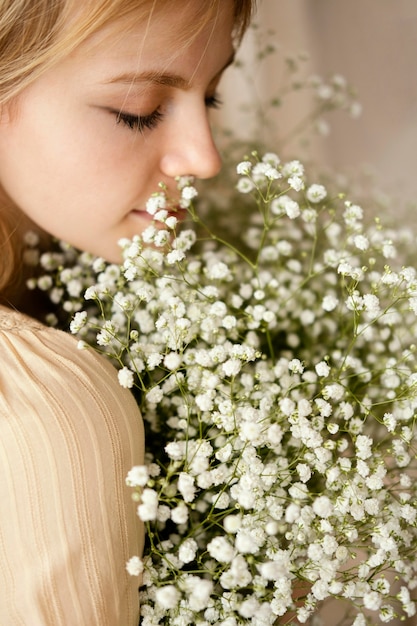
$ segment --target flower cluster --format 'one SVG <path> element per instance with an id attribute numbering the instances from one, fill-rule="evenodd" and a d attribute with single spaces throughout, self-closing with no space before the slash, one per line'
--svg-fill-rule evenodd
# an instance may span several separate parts
<path id="1" fill-rule="evenodd" d="M 417 371 L 415 339 L 417 332 L 417 271 L 405 261 L 415 244 L 409 231 L 388 230 L 377 219 L 367 226 L 362 208 L 341 195 L 333 197 L 322 184 L 309 182 L 300 161 L 281 162 L 275 153 L 260 156 L 253 154 L 237 166 L 237 197 L 251 198 L 252 213 L 240 245 L 228 243 L 208 231 L 202 238 L 200 228 L 179 230 L 157 198 L 153 203 L 156 224 L 131 241 L 121 241 L 124 263 L 119 266 L 80 256 L 68 248 L 42 259 L 52 270 L 36 282 L 74 313 L 70 329 L 80 337 L 80 346 L 93 345 L 119 366 L 119 382 L 136 393 L 147 428 L 147 465 L 133 468 L 126 479 L 148 531 L 144 558 L 134 555 L 126 566 L 132 575 L 142 574 L 141 625 L 272 625 L 293 611 L 299 622 L 306 623 L 326 598 L 339 598 L 351 603 L 351 625 L 383 623 L 415 614 L 417 527 L 416 437 Z M 182 181 L 184 203 L 196 221 L 192 181 Z M 70 254 L 72 267 L 61 268 Z"/>

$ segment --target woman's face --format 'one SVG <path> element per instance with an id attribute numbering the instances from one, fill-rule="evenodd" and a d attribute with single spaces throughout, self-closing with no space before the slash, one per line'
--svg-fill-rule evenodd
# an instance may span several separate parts
<path id="1" fill-rule="evenodd" d="M 222 0 L 216 22 L 210 22 L 191 44 L 185 47 L 178 40 L 178 33 L 185 23 L 193 23 L 197 3 L 179 3 L 175 9 L 171 6 L 154 15 L 148 24 L 140 23 L 122 33 L 119 24 L 102 30 L 26 88 L 9 110 L 3 111 L 0 121 L 0 183 L 9 197 L 31 220 L 47 232 L 76 246 L 112 261 L 120 261 L 119 238 L 136 235 L 149 225 L 151 218 L 145 211 L 146 201 L 162 181 L 177 198 L 175 177 L 185 174 L 205 179 L 216 174 L 220 167 L 220 159 L 213 141 L 208 120 L 208 108 L 215 103 L 216 88 L 223 71 L 233 57 L 232 32 L 233 25 L 232 2 Z"/>

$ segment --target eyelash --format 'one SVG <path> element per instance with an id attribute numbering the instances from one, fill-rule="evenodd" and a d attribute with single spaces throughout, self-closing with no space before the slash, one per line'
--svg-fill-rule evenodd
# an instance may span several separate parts
<path id="1" fill-rule="evenodd" d="M 150 130 L 154 129 L 163 118 L 164 114 L 157 108 L 154 112 L 146 116 L 139 116 L 121 111 L 117 112 L 116 121 L 117 124 L 123 124 L 132 130 L 136 130 L 142 133 L 146 129 Z M 216 93 L 215 95 L 209 96 L 205 99 L 205 104 L 207 108 L 211 108 L 218 109 L 222 104 L 222 102 Z"/>
<path id="2" fill-rule="evenodd" d="M 158 109 L 149 115 L 145 116 L 139 116 L 127 113 L 121 111 L 117 113 L 116 122 L 126 125 L 129 129 L 138 131 L 142 133 L 146 129 L 151 130 L 156 127 L 158 123 L 162 120 L 163 114 Z"/>
<path id="3" fill-rule="evenodd" d="M 206 97 L 205 102 L 206 107 L 209 108 L 217 109 L 221 107 L 223 103 L 218 94 L 214 94 L 211 96 Z"/>

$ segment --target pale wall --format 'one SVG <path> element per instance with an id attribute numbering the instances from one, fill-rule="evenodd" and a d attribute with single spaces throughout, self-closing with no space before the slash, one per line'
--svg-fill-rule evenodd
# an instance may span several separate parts
<path id="1" fill-rule="evenodd" d="M 275 30 L 274 40 L 277 45 L 291 53 L 306 49 L 310 55 L 309 70 L 324 75 L 339 72 L 357 87 L 359 99 L 363 105 L 363 114 L 359 120 L 353 121 L 344 115 L 337 114 L 331 118 L 332 132 L 325 142 L 316 142 L 313 152 L 318 160 L 338 170 L 349 170 L 360 167 L 364 171 L 369 169 L 374 172 L 381 189 L 405 201 L 414 203 L 417 193 L 417 0 L 261 0 L 257 18 L 261 27 Z M 282 69 L 272 58 L 263 69 L 253 65 L 253 38 L 250 34 L 243 44 L 243 57 L 254 69 L 252 73 L 255 81 L 250 94 L 244 84 L 232 75 L 226 79 L 224 120 L 238 127 L 238 132 L 244 133 L 245 123 L 236 113 L 236 98 L 253 99 L 275 93 L 282 79 Z M 312 103 L 302 98 L 276 117 L 273 126 L 268 129 L 272 145 L 274 136 L 277 144 L 286 130 Z"/>

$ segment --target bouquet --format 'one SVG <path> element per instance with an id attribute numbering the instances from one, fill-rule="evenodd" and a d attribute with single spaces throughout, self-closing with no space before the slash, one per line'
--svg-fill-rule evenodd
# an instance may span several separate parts
<path id="1" fill-rule="evenodd" d="M 31 284 L 46 290 L 62 312 L 72 316 L 71 331 L 79 336 L 81 348 L 93 346 L 117 364 L 120 384 L 136 394 L 146 426 L 147 465 L 132 468 L 126 479 L 146 528 L 145 555 L 133 555 L 126 567 L 132 575 L 141 575 L 141 625 L 258 626 L 286 623 L 290 614 L 305 624 L 327 598 L 345 600 L 349 609 L 342 623 L 363 626 L 415 615 L 417 576 L 417 518 L 416 443 L 417 372 L 415 339 L 417 331 L 417 270 L 407 263 L 416 241 L 408 229 L 390 229 L 377 219 L 368 223 L 360 206 L 309 178 L 299 160 L 281 162 L 276 153 L 252 154 L 236 165 L 236 191 L 229 196 L 228 207 L 238 221 L 240 211 L 248 217 L 244 232 L 229 238 L 205 226 L 199 217 L 197 193 L 190 179 L 179 179 L 183 206 L 187 207 L 194 227 L 179 229 L 163 189 L 147 203 L 155 222 L 140 236 L 121 242 L 124 262 L 119 266 L 79 253 L 65 244 L 40 259 L 45 273 Z"/>

